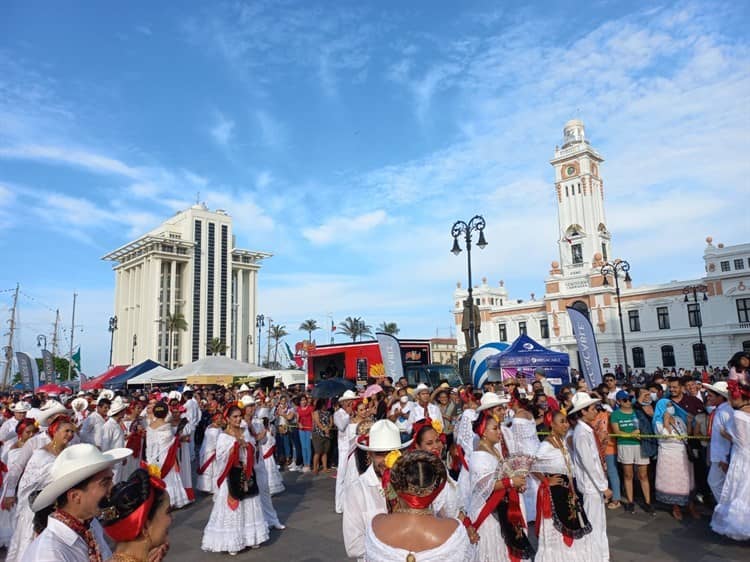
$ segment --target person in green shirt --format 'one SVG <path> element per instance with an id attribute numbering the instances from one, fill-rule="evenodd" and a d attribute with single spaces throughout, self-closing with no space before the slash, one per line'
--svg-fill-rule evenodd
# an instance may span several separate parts
<path id="1" fill-rule="evenodd" d="M 610 421 L 614 432 L 618 434 L 628 434 L 634 437 L 618 437 L 618 460 L 622 465 L 626 499 L 625 506 L 625 512 L 634 513 L 633 486 L 634 466 L 638 466 L 638 477 L 645 501 L 644 510 L 651 515 L 656 514 L 651 504 L 650 491 L 650 486 L 648 478 L 648 471 L 649 459 L 641 455 L 640 438 L 640 430 L 637 416 L 634 410 L 630 395 L 624 391 L 619 391 L 616 396 L 616 401 L 619 407 L 611 414 Z"/>

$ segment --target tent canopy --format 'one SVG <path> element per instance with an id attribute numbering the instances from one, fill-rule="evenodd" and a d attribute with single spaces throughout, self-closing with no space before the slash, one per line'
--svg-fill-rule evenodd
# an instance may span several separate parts
<path id="1" fill-rule="evenodd" d="M 136 376 L 150 371 L 159 366 L 160 364 L 150 359 L 147 359 L 141 363 L 130 368 L 123 373 L 111 378 L 104 383 L 104 387 L 113 389 L 123 387 L 127 381 Z"/>
<path id="2" fill-rule="evenodd" d="M 171 372 L 160 364 L 159 366 L 135 376 L 127 380 L 127 385 L 137 385 L 152 384 L 160 376 L 162 376 Z"/>
<path id="3" fill-rule="evenodd" d="M 94 378 L 87 381 L 80 386 L 82 390 L 102 389 L 105 382 L 123 373 L 128 369 L 127 365 L 119 365 L 117 366 L 113 366 L 104 373 Z"/>
<path id="4" fill-rule="evenodd" d="M 570 363 L 569 354 L 554 351 L 546 348 L 526 335 L 521 335 L 503 352 L 495 355 L 487 360 L 488 368 L 495 369 L 510 367 L 520 368 L 524 367 L 539 368 L 555 368 L 568 367 Z"/>
<path id="5" fill-rule="evenodd" d="M 222 356 L 209 356 L 154 378 L 154 383 L 165 383 L 185 382 L 190 377 L 201 376 L 201 380 L 212 381 L 220 376 L 224 381 L 226 376 L 237 377 L 249 377 L 256 374 L 263 376 L 271 373 L 268 369 Z M 214 384 L 214 382 L 202 382 L 201 384 Z"/>

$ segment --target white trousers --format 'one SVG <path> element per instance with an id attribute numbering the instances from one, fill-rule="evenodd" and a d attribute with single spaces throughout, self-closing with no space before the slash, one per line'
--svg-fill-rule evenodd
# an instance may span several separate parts
<path id="1" fill-rule="evenodd" d="M 726 473 L 721 468 L 718 462 L 712 462 L 709 471 L 707 479 L 708 483 L 717 504 L 720 500 L 723 487 L 726 476 Z"/>
<path id="2" fill-rule="evenodd" d="M 604 499 L 602 493 L 588 494 L 583 494 L 583 503 L 584 509 L 592 527 L 592 531 L 589 536 L 591 541 L 591 551 L 595 556 L 595 560 L 604 562 L 610 560 L 607 530 L 606 509 Z"/>

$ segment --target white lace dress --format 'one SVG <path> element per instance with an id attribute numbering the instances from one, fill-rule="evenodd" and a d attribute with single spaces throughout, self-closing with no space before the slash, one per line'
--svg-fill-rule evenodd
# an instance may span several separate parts
<path id="1" fill-rule="evenodd" d="M 26 548 L 34 540 L 33 523 L 33 513 L 31 509 L 29 498 L 32 493 L 45 487 L 51 480 L 50 471 L 56 457 L 44 449 L 39 449 L 34 452 L 26 465 L 18 485 L 16 513 L 16 524 L 6 558 L 6 562 L 15 562 L 21 559 Z"/>
<path id="2" fill-rule="evenodd" d="M 556 529 L 552 518 L 546 519 L 540 516 L 536 521 L 536 525 L 539 529 L 538 546 L 534 562 L 587 562 L 595 560 L 595 554 L 592 550 L 589 535 L 573 540 L 571 547 L 565 544 L 562 533 Z M 540 445 L 535 455 L 536 460 L 531 470 L 535 472 L 566 475 L 572 480 L 573 476 L 570 472 L 562 452 L 545 440 Z M 569 456 L 571 465 L 572 470 L 572 456 Z"/>
<path id="3" fill-rule="evenodd" d="M 510 427 L 510 439 L 507 439 L 507 443 L 510 454 L 521 454 L 533 456 L 537 450 L 540 443 L 536 431 L 536 425 L 535 421 L 522 418 L 515 416 Z M 528 475 L 526 485 L 526 491 L 522 495 L 524 508 L 524 514 L 528 522 L 536 520 L 536 502 L 539 483 L 533 476 Z"/>
<path id="4" fill-rule="evenodd" d="M 739 410 L 734 410 L 734 418 L 733 443 L 729 467 L 719 502 L 714 511 L 711 523 L 712 529 L 718 533 L 739 541 L 750 540 L 750 481 L 748 477 L 750 470 L 750 414 Z"/>
<path id="5" fill-rule="evenodd" d="M 473 430 L 473 422 L 477 419 L 478 415 L 474 409 L 467 409 L 463 413 L 454 430 L 454 436 L 457 444 L 463 449 L 465 458 L 468 463 L 478 441 L 478 437 Z M 471 494 L 470 475 L 468 470 L 462 466 L 457 479 L 457 491 L 460 501 L 463 505 L 468 505 Z"/>
<path id="6" fill-rule="evenodd" d="M 9 481 L 10 469 L 10 462 L 9 457 L 13 456 L 11 453 L 19 449 L 12 449 L 17 440 L 13 432 L 13 438 L 9 439 L 3 443 L 0 455 L 0 460 L 3 464 L 0 468 L 3 472 L 2 476 L 3 482 L 3 488 L 0 494 L 0 505 L 6 496 L 7 482 Z M 0 547 L 8 548 L 15 526 L 15 507 L 10 510 L 4 510 L 0 509 Z M 13 484 L 13 489 L 9 495 L 15 498 L 15 484 Z M 18 479 L 14 481 L 17 483 Z"/>
<path id="7" fill-rule="evenodd" d="M 269 491 L 271 495 L 279 494 L 285 491 L 285 486 L 273 453 L 269 453 L 269 451 L 275 450 L 276 442 L 275 436 L 268 430 L 266 435 L 266 439 L 261 448 L 265 468 L 268 475 Z"/>
<path id="8" fill-rule="evenodd" d="M 415 552 L 389 546 L 378 539 L 372 529 L 372 520 L 366 529 L 365 544 L 365 562 L 405 562 L 411 554 L 416 562 L 445 562 L 449 560 L 453 562 L 474 562 L 476 549 L 471 545 L 466 531 L 463 525 L 459 522 L 456 529 L 442 545 L 425 551 Z"/>
<path id="9" fill-rule="evenodd" d="M 146 437 L 147 443 L 146 456 L 148 465 L 156 465 L 161 469 L 166 459 L 171 446 L 175 440 L 174 430 L 170 424 L 165 424 L 155 429 L 148 427 Z M 170 497 L 170 503 L 172 508 L 182 508 L 190 502 L 179 473 L 179 469 L 176 462 L 175 465 L 166 476 L 162 475 Z"/>
<path id="10" fill-rule="evenodd" d="M 228 503 L 228 479 L 224 479 L 216 494 L 211 513 L 204 530 L 201 547 L 203 551 L 214 552 L 238 552 L 247 547 L 257 546 L 269 539 L 269 529 L 264 517 L 260 496 L 258 495 L 241 500 L 238 507 L 232 511 Z M 221 433 L 217 441 L 216 450 L 217 454 L 216 459 L 219 474 L 224 471 L 235 443 L 235 438 L 225 433 Z M 244 449 L 240 454 L 240 458 L 246 458 Z"/>
<path id="11" fill-rule="evenodd" d="M 196 484 L 196 488 L 201 491 L 213 494 L 218 490 L 216 483 L 217 478 L 215 457 L 216 445 L 219 436 L 222 431 L 219 427 L 210 426 L 206 429 L 200 451 L 199 456 L 199 460 L 197 469 L 199 470 L 205 466 L 203 473 L 197 475 Z M 213 455 L 213 460 L 210 460 Z"/>
<path id="12" fill-rule="evenodd" d="M 447 481 L 441 492 L 435 499 L 432 504 L 433 511 L 435 515 L 444 518 L 458 518 L 460 512 L 464 510 L 464 503 L 459 495 L 457 482 L 448 475 Z"/>

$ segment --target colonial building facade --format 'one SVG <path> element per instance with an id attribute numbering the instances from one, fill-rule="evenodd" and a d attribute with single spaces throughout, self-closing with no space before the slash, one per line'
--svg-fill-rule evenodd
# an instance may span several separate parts
<path id="1" fill-rule="evenodd" d="M 579 366 L 577 348 L 566 309 L 571 306 L 588 315 L 594 327 L 604 371 L 626 364 L 631 368 L 684 367 L 724 365 L 731 354 L 742 349 L 750 350 L 750 243 L 726 247 L 707 237 L 704 252 L 705 274 L 702 278 L 636 287 L 621 274 L 618 278 L 627 356 L 623 358 L 614 278 L 610 276 L 605 280 L 600 271 L 604 264 L 615 260 L 611 249 L 612 237 L 605 217 L 604 184 L 599 170 L 604 158 L 587 141 L 583 122 L 571 119 L 564 127 L 562 147 L 556 147 L 551 163 L 555 171 L 554 195 L 558 203 L 559 238 L 557 242 L 560 260 L 552 261 L 543 298 L 511 299 L 502 281 L 496 286 L 488 286 L 486 278 L 472 291 L 481 316 L 480 344 L 495 341 L 511 342 L 524 332 L 549 348 L 569 353 L 572 367 Z M 454 293 L 454 311 L 458 331 L 461 327 L 461 311 L 468 292 L 459 283 Z M 465 353 L 463 338 L 458 339 L 458 353 Z M 703 285 L 706 289 L 693 291 L 686 288 Z"/>
<path id="2" fill-rule="evenodd" d="M 223 210 L 210 211 L 205 205 L 199 204 L 176 214 L 151 232 L 105 255 L 102 259 L 115 262 L 115 314 L 118 326 L 113 333 L 113 364 L 135 364 L 150 358 L 172 368 L 203 358 L 209 353 L 209 343 L 217 338 L 226 349 L 220 354 L 251 363 L 258 353 L 254 336 L 257 302 L 257 279 L 261 260 L 272 256 L 268 253 L 236 248 L 232 227 L 232 218 Z M 170 330 L 168 319 L 181 314 L 187 326 L 186 330 Z"/>

